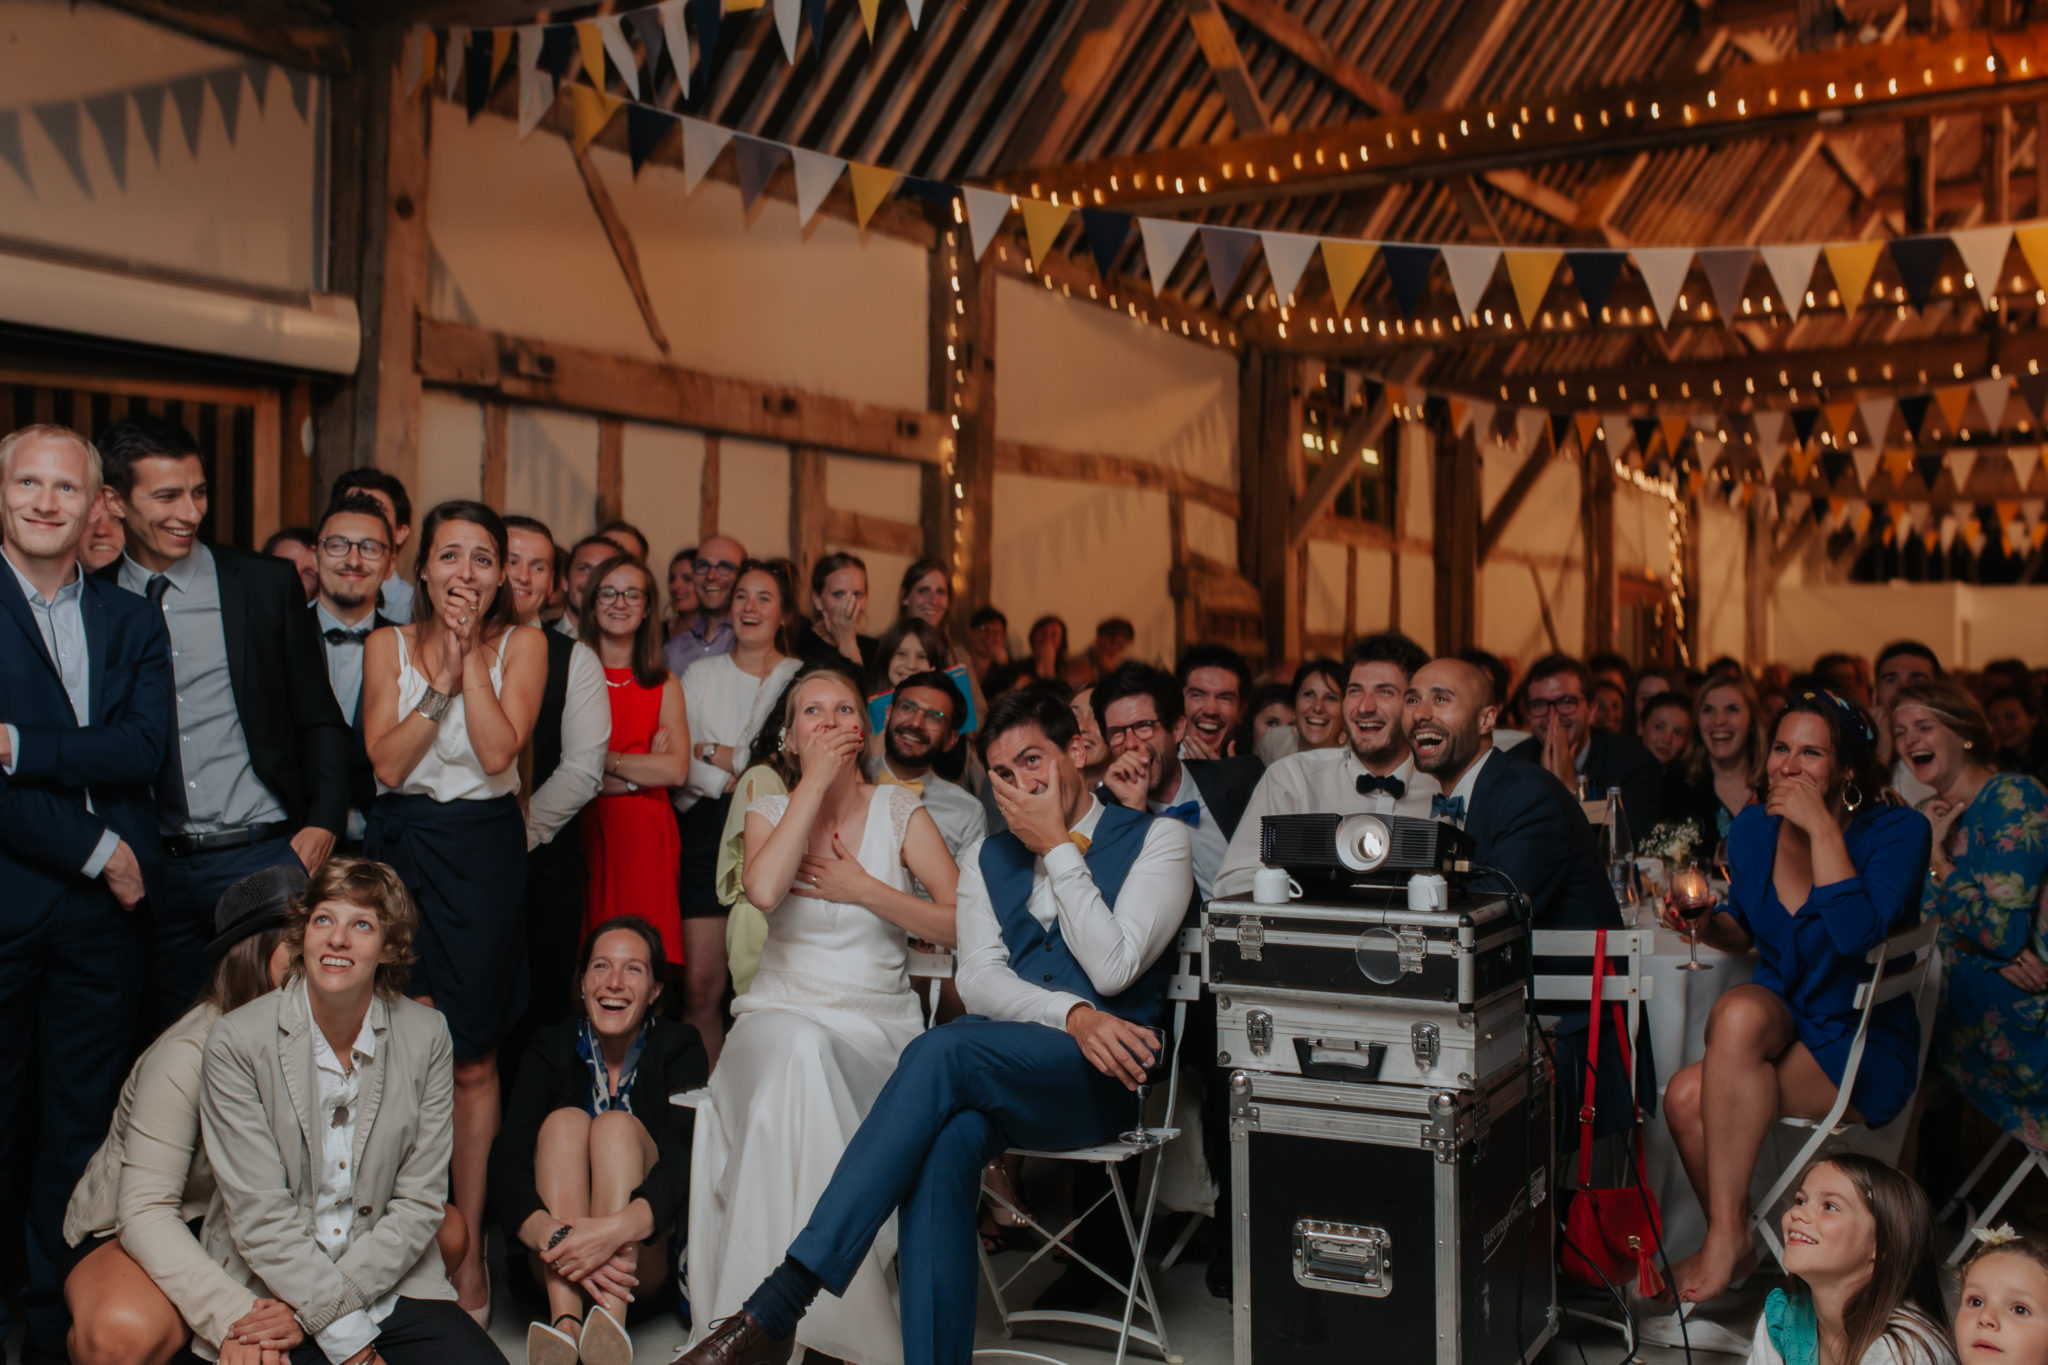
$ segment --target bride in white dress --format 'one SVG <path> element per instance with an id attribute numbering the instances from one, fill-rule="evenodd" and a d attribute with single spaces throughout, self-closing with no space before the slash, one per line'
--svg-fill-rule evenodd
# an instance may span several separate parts
<path id="1" fill-rule="evenodd" d="M 782 759 L 798 777 L 789 794 L 756 798 L 746 815 L 743 883 L 749 900 L 767 912 L 769 931 L 757 976 L 732 1007 L 735 1019 L 695 1129 L 688 1251 L 689 1297 L 700 1337 L 714 1321 L 730 1315 L 782 1260 L 903 1052 L 925 1025 L 907 973 L 909 937 L 953 946 L 957 869 L 934 823 L 911 788 L 868 785 L 858 763 L 867 740 L 865 707 L 851 677 L 830 669 L 810 672 L 796 682 L 783 718 Z M 842 1297 L 823 1296 L 799 1327 L 799 1345 L 859 1365 L 895 1365 L 903 1359 L 900 1320 L 889 1266 L 895 1245 L 893 1221 Z M 929 902 L 910 893 L 910 874 L 928 890 Z"/>

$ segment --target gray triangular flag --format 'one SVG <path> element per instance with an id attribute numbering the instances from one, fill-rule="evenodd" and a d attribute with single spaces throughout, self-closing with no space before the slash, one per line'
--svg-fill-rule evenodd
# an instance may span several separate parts
<path id="1" fill-rule="evenodd" d="M 129 92 L 134 100 L 139 122 L 153 161 L 161 164 L 161 132 L 166 90 L 162 84 L 135 87 Z"/>
<path id="2" fill-rule="evenodd" d="M 1167 219 L 1140 218 L 1139 225 L 1145 248 L 1148 273 L 1156 295 L 1165 291 L 1167 281 L 1184 252 L 1198 225 L 1191 222 Z"/>
<path id="3" fill-rule="evenodd" d="M 1987 309 L 1997 292 L 2012 234 L 2010 226 L 1993 226 L 1981 228 L 1951 231 L 1947 234 L 1968 271 L 1973 275 L 1975 285 Z"/>
<path id="4" fill-rule="evenodd" d="M 207 85 L 213 90 L 219 107 L 228 141 L 231 147 L 236 140 L 243 73 L 240 67 L 210 73 L 206 78 Z"/>
<path id="5" fill-rule="evenodd" d="M 1881 450 L 1886 440 L 1896 406 L 1896 400 L 1888 394 L 1858 401 L 1857 408 L 1871 447 Z"/>
<path id="6" fill-rule="evenodd" d="M 45 134 L 54 145 L 81 189 L 91 196 L 92 187 L 87 175 L 82 153 L 82 126 L 79 107 L 74 101 L 64 100 L 33 107 L 33 112 Z"/>
<path id="7" fill-rule="evenodd" d="M 1706 429 L 1698 431 L 1694 438 L 1694 448 L 1698 466 L 1702 470 L 1711 469 L 1721 458 L 1725 449 L 1725 444 L 1718 435 L 1718 428 L 1710 426 Z"/>
<path id="8" fill-rule="evenodd" d="M 733 137 L 733 131 L 685 115 L 681 118 L 684 159 L 684 180 L 686 193 L 692 193 L 708 172 L 716 159 Z"/>
<path id="9" fill-rule="evenodd" d="M 1783 410 L 1760 409 L 1752 414 L 1752 422 L 1756 433 L 1758 453 L 1766 480 L 1771 477 L 1784 453 L 1782 436 L 1787 415 Z"/>
<path id="10" fill-rule="evenodd" d="M 284 72 L 293 106 L 303 121 L 308 115 L 311 84 L 310 73 L 286 66 Z"/>
<path id="11" fill-rule="evenodd" d="M 905 0 L 913 29 L 917 29 L 921 21 L 921 17 L 924 0 Z"/>
<path id="12" fill-rule="evenodd" d="M 1661 325 L 1667 326 L 1679 293 L 1690 270 L 1694 253 L 1691 248 L 1636 248 L 1631 252 L 1638 271 L 1644 280 Z"/>
<path id="13" fill-rule="evenodd" d="M 628 12 L 625 17 L 631 24 L 642 45 L 644 69 L 646 73 L 650 95 L 658 90 L 658 79 L 656 75 L 662 55 L 666 48 L 666 39 L 658 12 L 652 9 L 640 9 Z"/>
<path id="14" fill-rule="evenodd" d="M 1766 246 L 1760 250 L 1781 302 L 1793 320 L 1797 320 L 1805 304 L 1805 297 L 1821 248 L 1818 243 Z"/>
<path id="15" fill-rule="evenodd" d="M 253 100 L 260 116 L 266 112 L 267 93 L 271 69 L 271 63 L 261 59 L 252 59 L 245 65 L 245 73 L 248 79 Z"/>
<path id="16" fill-rule="evenodd" d="M 1294 293 L 1309 260 L 1320 240 L 1310 235 L 1279 232 L 1261 232 L 1261 238 L 1269 271 L 1276 295 L 1284 303 L 1291 304 Z"/>
<path id="17" fill-rule="evenodd" d="M 544 70 L 527 70 L 520 73 L 519 82 L 518 136 L 523 139 L 544 119 L 556 100 L 559 92 L 551 74 Z"/>
<path id="18" fill-rule="evenodd" d="M 1979 380 L 1973 384 L 1973 392 L 1992 432 L 2000 430 L 2003 416 L 2010 396 L 2010 381 L 2004 377 Z"/>
<path id="19" fill-rule="evenodd" d="M 962 185 L 961 190 L 964 201 L 971 246 L 974 258 L 979 261 L 988 248 L 1010 209 L 1012 196 L 1006 193 Z"/>
<path id="20" fill-rule="evenodd" d="M 125 190 L 127 119 L 127 99 L 124 92 L 117 91 L 85 100 L 82 107 L 99 132 L 116 185 Z"/>
<path id="21" fill-rule="evenodd" d="M 197 158 L 203 109 L 205 83 L 203 77 L 194 75 L 168 82 L 168 92 L 178 115 L 181 127 L 191 155 Z"/>
<path id="22" fill-rule="evenodd" d="M 845 159 L 792 146 L 797 201 L 800 227 L 808 224 L 837 181 L 847 164 Z"/>
<path id="23" fill-rule="evenodd" d="M 795 62 L 801 15 L 801 0 L 773 0 L 773 15 L 777 31 L 784 47 L 787 60 Z"/>
<path id="24" fill-rule="evenodd" d="M 668 48 L 670 59 L 677 76 L 681 94 L 686 98 L 690 93 L 691 51 L 685 25 L 685 0 L 669 0 L 657 7 Z"/>
<path id="25" fill-rule="evenodd" d="M 1756 253 L 1752 247 L 1700 249 L 1696 254 L 1716 306 L 1720 311 L 1724 322 L 1735 321 L 1741 307 L 1748 277 L 1753 267 Z"/>
<path id="26" fill-rule="evenodd" d="M 1476 312 L 1494 273 L 1501 255 L 1501 247 L 1480 245 L 1443 245 L 1440 252 L 1453 286 L 1460 313 L 1468 317 Z"/>
<path id="27" fill-rule="evenodd" d="M 1543 409 L 1526 407 L 1518 410 L 1515 423 L 1515 438 L 1518 449 L 1525 454 L 1533 452 L 1548 426 L 1549 413 Z"/>
<path id="28" fill-rule="evenodd" d="M 1949 461 L 1950 470 L 1959 494 L 1963 493 L 1967 488 L 1978 459 L 1979 452 L 1973 447 L 1953 447 L 1947 452 Z"/>
<path id="29" fill-rule="evenodd" d="M 425 49 L 430 40 L 430 32 L 426 27 L 416 26 L 408 31 L 401 55 L 400 80 L 405 93 L 409 96 L 416 92 L 424 75 L 423 68 Z"/>
<path id="30" fill-rule="evenodd" d="M 1852 457 L 1858 477 L 1859 487 L 1867 492 L 1874 477 L 1882 451 L 1880 447 L 1875 441 L 1860 443 L 1850 448 Z"/>
<path id="31" fill-rule="evenodd" d="M 2022 493 L 2028 489 L 2033 475 L 2040 464 L 2040 448 L 2033 446 L 2021 447 L 2009 447 L 2006 453 L 2018 486 Z M 2034 514 L 2029 514 L 2029 524 L 2030 528 L 2037 518 Z"/>
<path id="32" fill-rule="evenodd" d="M 20 117 L 18 111 L 0 109 L 0 159 L 11 166 L 24 185 L 32 188 L 20 130 Z"/>
<path id="33" fill-rule="evenodd" d="M 614 15 L 596 20 L 603 47 L 617 69 L 633 99 L 638 100 L 641 96 L 639 64 L 623 29 L 623 16 Z"/>
<path id="34" fill-rule="evenodd" d="M 451 26 L 446 32 L 446 40 L 439 48 L 445 79 L 446 97 L 452 101 L 462 96 L 466 72 L 466 63 L 469 44 L 469 29 Z M 594 82 L 600 89 L 604 88 L 601 71 Z"/>

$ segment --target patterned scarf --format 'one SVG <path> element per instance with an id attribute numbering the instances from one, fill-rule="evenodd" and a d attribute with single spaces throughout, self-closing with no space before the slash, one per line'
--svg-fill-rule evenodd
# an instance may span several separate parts
<path id="1" fill-rule="evenodd" d="M 620 1081 L 616 1096 L 611 1094 L 607 1069 L 590 1021 L 586 1018 L 579 1023 L 577 1039 L 577 1054 L 590 1070 L 590 1084 L 585 1103 L 586 1113 L 592 1117 L 611 1110 L 633 1113 L 632 1092 L 639 1061 L 646 1045 L 649 1024 L 645 1021 L 629 1048 L 620 1073 Z"/>
<path id="2" fill-rule="evenodd" d="M 1786 1365 L 1817 1365 L 1819 1358 L 1817 1321 L 1811 1299 L 1803 1294 L 1793 1298 L 1782 1289 L 1774 1289 L 1768 1297 L 1764 1313 L 1764 1319 L 1769 1339 Z"/>

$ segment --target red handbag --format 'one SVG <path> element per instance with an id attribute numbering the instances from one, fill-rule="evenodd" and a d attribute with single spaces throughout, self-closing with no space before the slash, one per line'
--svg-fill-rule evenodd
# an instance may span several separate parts
<path id="1" fill-rule="evenodd" d="M 1649 1187 L 1643 1153 L 1641 1114 L 1638 1107 L 1631 1142 L 1636 1184 L 1609 1188 L 1592 1188 L 1592 1162 L 1604 978 L 1611 968 L 1605 955 L 1606 930 L 1596 934 L 1596 957 L 1588 1038 L 1588 1066 L 1579 1118 L 1581 1127 L 1577 1181 L 1567 1212 L 1565 1244 L 1560 1255 L 1560 1271 L 1574 1279 L 1593 1286 L 1616 1286 L 1633 1276 L 1639 1296 L 1653 1297 L 1663 1292 L 1664 1282 L 1654 1262 L 1661 1243 L 1661 1217 L 1655 1196 Z M 1618 1002 L 1609 1005 L 1619 1058 L 1632 1077 L 1633 1064 L 1623 1008 Z"/>

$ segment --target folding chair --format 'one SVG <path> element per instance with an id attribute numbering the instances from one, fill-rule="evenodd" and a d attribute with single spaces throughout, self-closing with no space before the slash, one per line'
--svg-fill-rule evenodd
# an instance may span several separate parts
<path id="1" fill-rule="evenodd" d="M 936 947 L 926 950 L 912 948 L 909 954 L 908 975 L 914 980 L 928 981 L 929 1020 L 936 1026 L 943 982 L 954 976 L 955 962 L 952 950 Z"/>
<path id="2" fill-rule="evenodd" d="M 1143 1253 L 1154 1217 L 1159 1181 L 1159 1163 L 1154 1160 L 1149 1181 L 1144 1181 L 1137 1220 L 1116 1170 L 1126 1162 L 1155 1152 L 1180 1135 L 1177 1127 L 1150 1129 L 1160 1142 L 1152 1146 L 1116 1140 L 1089 1148 L 1049 1151 L 1012 1148 L 1013 1154 L 1039 1159 L 1098 1164 L 1108 1176 L 1109 1191 L 1055 1232 L 984 1182 L 983 1193 L 1021 1220 L 1045 1242 L 1010 1275 L 1000 1276 L 986 1248 L 978 1250 L 984 1274 L 997 1307 L 1005 1339 L 1015 1335 L 1015 1327 L 1036 1323 L 1059 1323 L 1097 1328 L 1117 1335 L 1116 1365 L 1122 1365 L 1133 1339 L 1156 1350 L 1172 1365 L 1184 1359 L 1172 1352 Z M 1011 1308 L 1005 1294 L 1023 1274 L 1065 1240 L 1085 1218 L 1113 1198 L 1132 1251 L 1132 1276 L 1125 1282 L 1069 1248 L 1076 1262 L 1119 1291 L 1124 1301 L 1120 1320 L 1095 1313 Z M 1202 950 L 1200 930 L 1185 929 L 1179 934 L 1177 970 L 1169 980 L 1168 998 L 1173 1002 L 1166 1111 L 1171 1116 L 1178 1083 L 1178 1053 L 1189 1003 L 1200 1001 L 1200 977 L 1196 965 Z M 975 1355 L 1016 1358 L 1020 1353 L 1001 1348 L 986 1348 Z M 1142 1307 L 1152 1323 L 1151 1330 L 1134 1324 L 1135 1312 Z"/>
<path id="3" fill-rule="evenodd" d="M 1989 1226 L 2029 1173 L 2037 1171 L 2048 1176 L 2048 1153 L 2026 1145 L 2026 1154 L 2018 1166 L 1976 1220 L 1977 1226 Z M 2005 1133 L 1973 1170 L 1941 1210 L 1936 1221 L 1945 1223 L 1963 1203 L 1969 1193 L 1988 1172 L 1997 1159 L 2016 1140 L 2012 1134 Z M 1947 1258 L 1948 1265 L 1957 1265 L 1972 1248 L 1973 1234 L 1967 1229 Z"/>
<path id="4" fill-rule="evenodd" d="M 1808 1132 L 1809 1136 L 1762 1197 L 1752 1205 L 1749 1222 L 1752 1233 L 1782 1267 L 1783 1249 L 1772 1214 L 1799 1175 L 1832 1139 L 1852 1132 L 1885 1135 L 1878 1140 L 1890 1149 L 1889 1156 L 1895 1162 L 1916 1108 L 1912 1105 L 1880 1130 L 1844 1120 L 1865 1049 L 1869 1025 L 1877 1005 L 1905 996 L 1913 997 L 1920 1030 L 1916 1077 L 1924 1067 L 1932 1032 L 1932 997 L 1938 984 L 1933 946 L 1938 922 L 1926 919 L 1914 927 L 1896 933 L 1865 956 L 1872 969 L 1870 980 L 1858 989 L 1854 1002 L 1860 1016 L 1836 1098 L 1827 1115 L 1819 1119 L 1783 1117 L 1777 1121 L 1782 1129 Z M 1894 971 L 1888 967 L 1893 960 L 1910 956 L 1911 963 Z"/>

